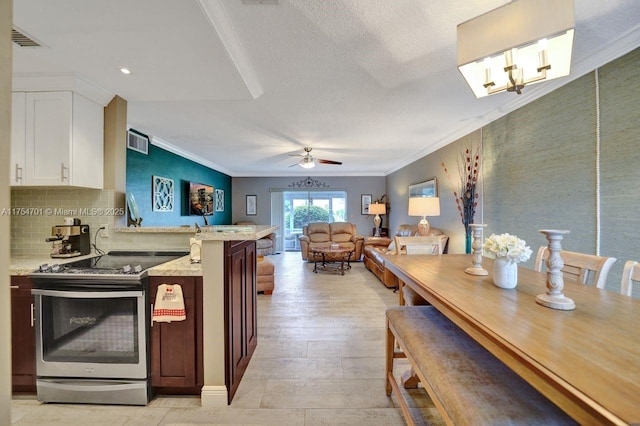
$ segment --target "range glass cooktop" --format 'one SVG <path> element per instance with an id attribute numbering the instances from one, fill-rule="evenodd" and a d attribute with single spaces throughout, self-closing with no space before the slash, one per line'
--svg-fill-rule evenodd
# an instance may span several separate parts
<path id="1" fill-rule="evenodd" d="M 179 252 L 175 251 L 169 252 L 127 251 L 112 251 L 106 254 L 62 264 L 48 264 L 42 265 L 33 274 L 66 274 L 89 275 L 138 275 L 153 267 L 183 256 L 188 255 L 188 252 Z"/>

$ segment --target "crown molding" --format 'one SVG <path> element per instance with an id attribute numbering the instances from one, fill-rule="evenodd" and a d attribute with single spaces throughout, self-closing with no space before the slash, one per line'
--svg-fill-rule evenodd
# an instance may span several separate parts
<path id="1" fill-rule="evenodd" d="M 72 91 L 81 95 L 103 106 L 108 105 L 115 95 L 81 78 L 73 73 L 15 73 L 12 78 L 12 91 Z"/>
<path id="2" fill-rule="evenodd" d="M 155 136 L 151 136 L 150 139 L 151 144 L 158 147 L 184 158 L 190 160 L 224 174 L 231 176 L 234 175 L 227 169 L 219 165 L 203 159 L 200 157 L 195 155 L 190 152 L 169 143 Z"/>
<path id="3" fill-rule="evenodd" d="M 207 20 L 218 36 L 246 87 L 253 99 L 259 98 L 263 93 L 255 72 L 245 51 L 234 29 L 230 19 L 222 3 L 218 0 L 197 0 Z"/>

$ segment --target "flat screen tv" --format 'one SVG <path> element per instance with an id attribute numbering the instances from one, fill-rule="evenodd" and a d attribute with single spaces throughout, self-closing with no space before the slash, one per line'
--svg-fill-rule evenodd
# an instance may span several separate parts
<path id="1" fill-rule="evenodd" d="M 193 182 L 189 182 L 189 214 L 192 215 L 204 216 L 213 215 L 214 200 L 213 195 L 214 190 L 213 186 Z"/>

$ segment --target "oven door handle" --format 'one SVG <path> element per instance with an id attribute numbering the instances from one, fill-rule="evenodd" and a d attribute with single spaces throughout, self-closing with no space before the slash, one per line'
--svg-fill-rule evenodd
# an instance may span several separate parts
<path id="1" fill-rule="evenodd" d="M 143 291 L 104 291 L 66 291 L 54 290 L 32 289 L 32 295 L 71 298 L 114 298 L 137 297 L 143 297 Z"/>
<path id="2" fill-rule="evenodd" d="M 142 383 L 112 383 L 114 384 L 84 382 L 78 381 L 74 382 L 70 380 L 61 381 L 57 381 L 54 379 L 38 379 L 38 386 L 47 388 L 70 391 L 77 391 L 87 392 L 85 391 L 97 392 L 124 391 L 132 389 L 138 389 L 145 384 Z"/>

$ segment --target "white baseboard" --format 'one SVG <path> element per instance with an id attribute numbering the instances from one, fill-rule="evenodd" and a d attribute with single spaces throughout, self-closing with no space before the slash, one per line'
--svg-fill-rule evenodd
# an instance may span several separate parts
<path id="1" fill-rule="evenodd" d="M 201 407 L 219 407 L 226 406 L 228 399 L 228 395 L 226 386 L 203 386 L 201 390 Z"/>

